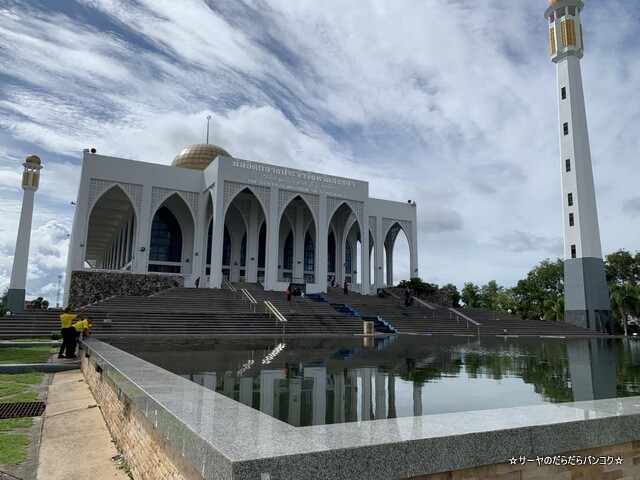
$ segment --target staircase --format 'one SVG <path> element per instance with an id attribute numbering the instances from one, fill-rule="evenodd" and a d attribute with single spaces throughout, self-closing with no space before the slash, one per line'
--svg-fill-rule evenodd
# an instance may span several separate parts
<path id="1" fill-rule="evenodd" d="M 347 303 L 363 317 L 380 317 L 401 334 L 444 335 L 478 335 L 478 329 L 475 325 L 458 316 L 447 308 L 433 305 L 433 309 L 423 306 L 416 302 L 413 306 L 407 307 L 403 305 L 404 299 L 391 296 L 383 298 L 371 295 L 364 296 L 354 292 L 344 293 L 342 289 L 334 288 L 323 294 L 330 303 Z M 527 320 L 482 309 L 455 308 L 460 312 L 481 324 L 480 335 L 485 335 L 562 336 L 568 337 L 601 335 L 592 331 L 569 324 L 554 322 Z"/>
<path id="2" fill-rule="evenodd" d="M 402 300 L 391 297 L 363 296 L 353 292 L 345 295 L 341 289 L 335 288 L 321 296 L 327 301 L 313 301 L 314 296 L 294 297 L 288 302 L 283 292 L 264 291 L 259 284 L 233 284 L 238 291 L 233 292 L 227 288 L 215 289 L 173 288 L 148 297 L 126 296 L 115 296 L 90 306 L 87 313 L 93 320 L 93 334 L 99 337 L 126 335 L 253 335 L 278 336 L 282 334 L 282 325 L 265 313 L 263 302 L 268 299 L 286 318 L 286 335 L 350 335 L 363 333 L 363 319 L 379 317 L 388 324 L 388 332 L 395 330 L 400 334 L 455 335 L 478 335 L 477 327 L 442 307 L 432 309 L 416 304 L 405 308 Z M 589 330 L 563 323 L 522 320 L 515 317 L 485 310 L 459 308 L 460 312 L 481 323 L 480 335 L 564 336 L 568 337 L 600 335 Z M 0 339 L 47 337 L 60 330 L 59 310 L 34 310 L 0 318 Z M 244 288 L 248 289 L 257 301 L 255 312 L 239 290 Z M 352 314 L 338 313 L 330 304 L 349 305 Z"/>
<path id="3" fill-rule="evenodd" d="M 233 292 L 227 289 L 173 288 L 148 297 L 130 296 L 114 296 L 90 306 L 85 313 L 93 319 L 92 332 L 97 338 L 115 335 L 251 335 L 277 336 L 282 334 L 282 324 L 276 324 L 275 319 L 265 312 L 263 301 L 268 300 L 287 318 L 286 334 L 293 335 L 319 334 L 324 335 L 349 335 L 363 332 L 360 319 L 345 319 L 328 306 L 323 306 L 306 298 L 294 297 L 289 303 L 282 292 L 265 292 L 261 287 L 254 284 L 234 284 L 236 289 L 247 288 L 258 302 L 255 313 L 240 291 Z M 60 332 L 60 310 L 42 310 L 18 313 L 14 315 L 0 318 L 0 339 L 49 337 L 52 331 Z"/>

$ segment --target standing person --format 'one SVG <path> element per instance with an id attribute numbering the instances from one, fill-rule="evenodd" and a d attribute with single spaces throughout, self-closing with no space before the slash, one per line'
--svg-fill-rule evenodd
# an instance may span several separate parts
<path id="1" fill-rule="evenodd" d="M 199 277 L 195 280 L 195 284 L 196 288 L 199 288 L 200 281 L 200 277 Z"/>
<path id="2" fill-rule="evenodd" d="M 344 294 L 348 294 L 348 284 L 346 280 L 345 279 L 343 286 L 343 288 Z"/>
<path id="3" fill-rule="evenodd" d="M 406 287 L 404 294 L 405 300 L 404 305 L 408 307 L 411 305 L 411 293 L 409 289 L 407 288 Z"/>
<path id="4" fill-rule="evenodd" d="M 291 301 L 291 297 L 292 293 L 291 290 L 291 286 L 290 286 L 285 290 L 285 294 L 287 298 L 287 301 Z"/>
<path id="5" fill-rule="evenodd" d="M 62 343 L 59 351 L 58 358 L 69 358 L 69 354 L 71 359 L 75 357 L 75 346 L 76 330 L 72 326 L 72 322 L 78 315 L 71 313 L 71 307 L 67 307 L 60 316 L 61 326 Z M 62 353 L 66 350 L 67 356 Z"/>
<path id="6" fill-rule="evenodd" d="M 332 276 L 331 279 L 331 286 L 332 288 L 335 287 L 335 276 Z"/>

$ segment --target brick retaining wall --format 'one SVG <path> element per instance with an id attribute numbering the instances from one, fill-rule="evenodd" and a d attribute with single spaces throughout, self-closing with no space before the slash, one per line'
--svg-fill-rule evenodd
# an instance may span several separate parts
<path id="1" fill-rule="evenodd" d="M 122 400 L 118 400 L 118 388 L 108 376 L 96 371 L 95 364 L 83 355 L 82 362 L 82 370 L 96 400 L 99 404 L 103 416 L 111 434 L 119 450 L 127 461 L 135 480 L 162 480 L 166 479 L 177 480 L 203 480 L 202 475 L 186 460 L 182 454 L 176 451 L 139 408 L 123 394 Z"/>

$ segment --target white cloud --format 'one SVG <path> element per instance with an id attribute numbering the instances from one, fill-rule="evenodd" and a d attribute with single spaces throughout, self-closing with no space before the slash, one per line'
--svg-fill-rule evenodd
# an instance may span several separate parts
<path id="1" fill-rule="evenodd" d="M 83 0 L 62 10 L 58 5 L 14 4 L 0 9 L 0 56 L 7 74 L 0 97 L 0 194 L 7 213 L 0 229 L 0 250 L 11 255 L 19 212 L 21 160 L 31 152 L 43 158 L 42 187 L 35 200 L 45 206 L 34 216 L 34 229 L 44 228 L 48 220 L 60 217 L 60 225 L 70 225 L 70 201 L 76 197 L 81 149 L 94 146 L 102 154 L 168 164 L 180 149 L 205 139 L 206 115 L 212 115 L 210 139 L 237 157 L 369 180 L 371 196 L 402 201 L 416 200 L 419 218 L 420 274 L 425 280 L 462 285 L 465 276 L 479 284 L 494 278 L 505 285 L 515 281 L 542 259 L 557 254 L 562 224 L 555 71 L 547 52 L 547 26 L 542 16 L 545 5 L 525 0 L 469 2 L 415 1 L 313 2 L 216 2 L 184 1 L 178 10 L 172 1 Z M 582 65 L 604 254 L 619 248 L 638 249 L 640 231 L 629 227 L 629 218 L 637 216 L 638 167 L 640 104 L 633 102 L 640 79 L 640 54 L 636 33 L 640 25 L 640 13 L 627 2 L 588 3 L 583 13 L 587 50 Z M 46 276 L 44 264 L 66 256 L 63 248 L 44 253 L 32 272 Z M 627 16 L 610 15 L 623 7 Z"/>

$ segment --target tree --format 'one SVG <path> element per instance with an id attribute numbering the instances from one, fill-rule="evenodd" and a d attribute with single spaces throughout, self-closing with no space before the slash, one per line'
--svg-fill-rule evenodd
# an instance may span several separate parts
<path id="1" fill-rule="evenodd" d="M 467 282 L 469 283 L 465 283 L 461 293 L 461 299 L 465 305 L 466 308 L 476 308 L 479 303 L 479 287 L 471 282 Z"/>
<path id="2" fill-rule="evenodd" d="M 564 321 L 564 297 L 560 296 L 555 299 L 549 298 L 545 301 L 544 305 L 545 309 L 544 316 L 545 320 L 561 322 Z"/>
<path id="3" fill-rule="evenodd" d="M 558 298 L 563 296 L 564 290 L 564 265 L 562 260 L 558 259 L 553 262 L 546 258 L 537 266 L 530 271 L 525 279 L 518 281 L 517 285 L 513 288 L 514 295 L 518 306 L 518 313 L 520 317 L 528 319 L 537 319 L 545 315 L 545 301 L 551 299 L 555 302 Z"/>
<path id="4" fill-rule="evenodd" d="M 637 287 L 640 285 L 640 250 L 633 255 L 624 248 L 610 254 L 605 257 L 605 270 L 607 282 L 619 285 L 628 282 Z"/>
<path id="5" fill-rule="evenodd" d="M 460 307 L 460 303 L 461 296 L 456 286 L 450 283 L 440 288 L 440 291 L 446 293 L 450 300 L 450 305 L 453 307 Z"/>
<path id="6" fill-rule="evenodd" d="M 496 311 L 507 314 L 518 315 L 517 309 L 518 305 L 514 294 L 513 289 L 504 289 L 498 293 L 496 301 Z"/>
<path id="7" fill-rule="evenodd" d="M 497 310 L 498 302 L 498 297 L 499 293 L 503 291 L 504 287 L 498 285 L 495 280 L 490 280 L 487 284 L 483 285 L 479 290 L 478 297 L 479 307 L 492 310 Z"/>
<path id="8" fill-rule="evenodd" d="M 37 297 L 37 298 L 31 301 L 31 304 L 35 307 L 33 308 L 37 310 L 42 309 L 48 309 L 49 305 L 48 301 L 43 299 L 43 297 Z"/>
<path id="9" fill-rule="evenodd" d="M 629 316 L 635 316 L 640 315 L 640 290 L 629 282 L 619 285 L 612 283 L 609 286 L 609 291 L 612 310 L 613 314 L 622 324 L 625 337 L 628 333 L 627 325 Z"/>
<path id="10" fill-rule="evenodd" d="M 8 288 L 7 286 L 4 291 L 1 298 L 0 311 L 0 317 L 5 316 L 8 310 L 7 306 Z"/>
<path id="11" fill-rule="evenodd" d="M 438 291 L 438 285 L 425 282 L 419 277 L 413 277 L 409 280 L 404 280 L 398 283 L 398 288 L 407 288 L 414 291 L 416 294 L 420 294 L 427 295 L 432 294 Z"/>

